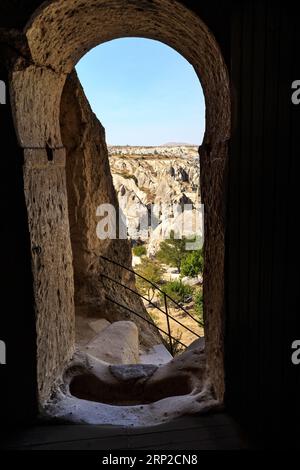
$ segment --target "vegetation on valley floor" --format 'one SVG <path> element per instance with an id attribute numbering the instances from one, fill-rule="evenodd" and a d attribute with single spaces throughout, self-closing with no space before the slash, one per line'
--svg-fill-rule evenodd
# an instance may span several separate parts
<path id="1" fill-rule="evenodd" d="M 186 249 L 186 239 L 176 239 L 172 233 L 170 238 L 161 242 L 158 252 L 151 258 L 147 256 L 147 250 L 145 244 L 138 244 L 133 249 L 133 255 L 141 257 L 141 262 L 135 268 L 136 272 L 147 279 L 160 288 L 162 292 L 157 291 L 149 283 L 137 276 L 136 277 L 136 284 L 139 291 L 152 302 L 164 310 L 164 292 L 178 304 L 184 307 L 194 318 L 203 323 L 203 300 L 202 281 L 204 265 L 203 254 L 203 249 L 190 251 Z M 148 310 L 154 322 L 159 325 L 160 319 L 159 311 L 149 307 Z M 167 273 L 168 267 L 175 268 L 177 272 L 174 279 L 167 280 Z M 177 305 L 168 299 L 168 307 L 172 312 L 180 309 Z M 180 341 L 182 334 L 180 328 L 171 333 Z M 176 348 L 180 351 L 178 340 Z M 182 323 L 185 324 L 185 319 L 181 318 Z M 179 315 L 184 315 L 181 310 Z"/>

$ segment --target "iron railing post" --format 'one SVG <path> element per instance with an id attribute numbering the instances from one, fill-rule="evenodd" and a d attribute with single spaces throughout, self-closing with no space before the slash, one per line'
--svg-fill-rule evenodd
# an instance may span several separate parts
<path id="1" fill-rule="evenodd" d="M 165 309 L 167 321 L 168 334 L 169 338 L 170 350 L 171 355 L 173 356 L 173 345 L 171 331 L 170 325 L 170 321 L 168 311 L 168 307 L 166 294 L 164 292 L 164 299 Z"/>

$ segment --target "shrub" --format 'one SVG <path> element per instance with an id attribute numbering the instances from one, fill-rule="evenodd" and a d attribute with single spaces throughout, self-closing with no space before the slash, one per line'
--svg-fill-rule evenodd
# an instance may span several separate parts
<path id="1" fill-rule="evenodd" d="M 189 253 L 186 249 L 186 244 L 189 240 L 189 242 L 195 241 L 195 236 L 187 238 L 183 237 L 179 239 L 175 238 L 175 234 L 173 229 L 170 234 L 170 238 L 161 242 L 159 250 L 157 253 L 157 259 L 163 263 L 177 268 L 180 273 L 182 261 Z"/>
<path id="2" fill-rule="evenodd" d="M 161 242 L 159 250 L 156 255 L 158 260 L 167 265 L 175 267 L 180 271 L 181 262 L 186 252 L 185 248 L 186 240 L 184 239 L 176 239 L 174 236 L 174 232 L 170 234 L 171 238 L 167 240 Z"/>
<path id="3" fill-rule="evenodd" d="M 147 250 L 145 246 L 143 245 L 137 245 L 133 247 L 133 251 L 132 249 L 134 255 L 139 257 L 143 256 L 147 254 Z"/>
<path id="4" fill-rule="evenodd" d="M 202 250 L 196 250 L 198 251 L 193 251 L 188 254 L 182 259 L 181 264 L 181 269 L 180 271 L 183 276 L 195 277 L 199 274 L 203 272 L 204 263 Z"/>
<path id="5" fill-rule="evenodd" d="M 160 284 L 162 277 L 164 271 L 158 262 L 149 258 L 144 257 L 139 265 L 135 267 L 135 271 L 142 276 L 151 282 L 155 284 Z M 155 292 L 155 289 L 147 281 L 143 279 L 136 275 L 136 285 L 138 290 L 143 294 L 147 294 L 150 301 L 152 300 Z"/>
<path id="6" fill-rule="evenodd" d="M 189 286 L 184 284 L 179 280 L 174 280 L 176 281 L 171 281 L 166 283 L 162 288 L 163 292 L 164 292 L 177 302 L 186 302 L 187 298 L 192 295 L 193 289 Z M 161 294 L 161 297 L 163 297 L 163 294 Z"/>

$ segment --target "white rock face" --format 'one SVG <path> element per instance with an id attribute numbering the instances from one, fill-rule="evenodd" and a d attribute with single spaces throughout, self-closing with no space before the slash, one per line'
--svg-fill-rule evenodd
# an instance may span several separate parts
<path id="1" fill-rule="evenodd" d="M 151 240 L 161 236 L 161 232 L 166 230 L 167 226 L 170 230 L 182 223 L 182 217 L 180 213 L 183 204 L 187 205 L 191 215 L 200 203 L 200 168 L 198 150 L 197 146 L 165 146 L 163 147 L 109 147 L 109 159 L 114 183 L 117 193 L 120 207 L 127 219 L 128 234 L 131 239 Z M 157 247 L 157 243 L 153 242 L 150 255 Z M 148 223 L 152 204 L 151 227 Z M 195 233 L 195 228 L 191 227 L 190 233 Z"/>
<path id="2" fill-rule="evenodd" d="M 134 256 L 133 254 L 132 259 L 132 266 L 133 268 L 138 265 L 141 264 L 141 257 L 137 256 Z"/>
<path id="3" fill-rule="evenodd" d="M 138 328 L 132 321 L 119 321 L 110 324 L 105 328 L 88 343 L 82 350 L 87 352 L 97 358 L 110 364 L 135 364 L 139 362 L 139 347 Z"/>
<path id="4" fill-rule="evenodd" d="M 193 287 L 193 286 L 202 285 L 203 281 L 203 277 L 200 275 L 197 276 L 192 278 L 186 276 L 181 279 L 182 283 Z"/>
<path id="5" fill-rule="evenodd" d="M 171 231 L 177 235 L 181 235 L 187 238 L 192 237 L 197 234 L 203 237 L 203 221 L 202 214 L 199 206 L 195 204 L 191 210 L 189 208 L 175 216 L 164 219 L 162 219 L 160 224 L 152 231 L 148 241 L 148 245 L 147 252 L 148 256 L 153 256 L 158 251 L 161 241 L 168 238 Z M 190 250 L 202 247 L 192 242 L 187 242 Z"/>
<path id="6" fill-rule="evenodd" d="M 151 156 L 158 157 L 168 157 L 166 158 L 175 157 L 187 158 L 194 157 L 197 153 L 198 147 L 194 145 L 171 143 L 165 145 L 159 146 L 108 146 L 108 149 L 111 154 L 118 156 L 126 156 L 131 155 L 141 157 L 147 157 Z"/>
<path id="7" fill-rule="evenodd" d="M 110 322 L 103 318 L 92 321 L 90 321 L 89 324 L 90 328 L 98 334 L 99 333 L 110 325 Z"/>
<path id="8" fill-rule="evenodd" d="M 158 365 L 160 366 L 169 362 L 173 359 L 172 355 L 170 353 L 163 344 L 159 344 L 154 346 L 145 352 L 141 353 L 140 356 L 140 362 L 143 364 L 153 364 Z"/>

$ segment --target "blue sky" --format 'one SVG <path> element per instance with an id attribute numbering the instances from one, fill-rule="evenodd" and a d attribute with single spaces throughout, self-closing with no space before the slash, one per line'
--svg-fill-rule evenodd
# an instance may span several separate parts
<path id="1" fill-rule="evenodd" d="M 161 145 L 168 142 L 183 142 L 200 145 L 202 141 L 205 125 L 205 107 L 202 89 L 198 78 L 192 66 L 179 54 L 171 48 L 157 41 L 138 38 L 125 38 L 107 42 L 93 49 L 83 57 L 76 67 L 79 77 L 93 110 L 105 128 L 107 143 L 111 145 Z"/>

